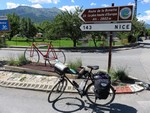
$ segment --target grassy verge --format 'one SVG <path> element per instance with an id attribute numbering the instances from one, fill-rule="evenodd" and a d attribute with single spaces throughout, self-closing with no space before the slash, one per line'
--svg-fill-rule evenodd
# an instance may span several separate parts
<path id="1" fill-rule="evenodd" d="M 70 39 L 53 40 L 47 40 L 46 38 L 43 42 L 42 39 L 35 39 L 35 42 L 40 43 L 50 43 L 48 42 L 52 41 L 53 46 L 56 47 L 73 47 L 73 41 Z M 27 38 L 17 37 L 17 38 L 15 37 L 11 39 L 13 40 L 9 41 L 7 38 L 6 41 L 7 46 L 30 46 L 32 44 L 32 40 L 28 40 L 27 42 Z M 82 41 L 78 41 L 77 43 L 77 47 L 86 47 L 84 46 L 91 47 L 95 47 L 95 46 L 92 40 L 89 40 L 87 44 L 85 46 L 85 43 L 84 45 Z M 115 42 L 113 45 L 115 46 L 120 45 L 122 45 L 121 42 Z M 102 42 L 103 41 L 99 41 L 98 40 L 97 45 L 99 48 L 100 46 Z M 105 42 L 105 46 L 108 46 L 108 44 L 109 43 Z"/>
<path id="2" fill-rule="evenodd" d="M 31 63 L 31 62 L 26 60 L 24 56 L 25 55 L 21 55 L 17 57 L 19 58 L 15 59 L 14 57 L 10 57 L 8 61 L 7 62 L 8 65 L 13 66 L 20 66 Z"/>

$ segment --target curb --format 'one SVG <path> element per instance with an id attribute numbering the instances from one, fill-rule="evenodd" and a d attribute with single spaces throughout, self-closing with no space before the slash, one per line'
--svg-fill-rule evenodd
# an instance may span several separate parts
<path id="1" fill-rule="evenodd" d="M 46 83 L 48 84 L 40 83 L 27 82 L 11 81 L 6 81 L 0 80 L 0 86 L 5 87 L 11 88 L 24 89 L 29 90 L 44 91 L 50 91 L 52 89 L 56 82 L 54 83 Z M 144 88 L 136 84 L 132 85 L 124 86 L 117 86 L 113 88 L 116 90 L 116 94 L 126 94 L 139 92 L 144 90 Z M 72 85 L 68 85 L 65 91 L 66 92 L 75 93 L 77 92 Z"/>
<path id="2" fill-rule="evenodd" d="M 0 74 L 3 76 L 0 76 L 0 86 L 5 87 L 14 88 L 30 90 L 43 91 L 50 91 L 55 84 L 56 84 L 58 80 L 58 76 L 47 76 L 39 75 L 39 73 L 36 77 L 34 74 L 21 73 L 4 71 L 0 71 Z M 134 93 L 139 92 L 144 90 L 145 89 L 141 86 L 137 84 L 131 84 L 133 85 L 119 86 L 114 86 L 115 91 L 116 89 L 116 94 L 123 94 Z M 68 84 L 66 88 L 65 92 L 75 93 L 76 91 L 73 86 L 69 83 Z M 79 83 L 83 80 L 81 79 L 76 79 L 75 81 L 78 83 Z M 72 81 L 75 78 L 71 78 Z"/>
<path id="3" fill-rule="evenodd" d="M 55 47 L 55 49 L 59 49 L 57 48 L 64 50 L 66 53 L 67 51 L 74 52 L 86 52 L 84 51 L 89 52 L 108 52 L 109 48 L 110 47 L 104 47 L 106 48 L 102 47 Z M 138 47 L 138 43 L 133 44 L 121 46 L 116 46 L 112 47 L 112 49 L 117 51 L 120 50 L 127 50 L 132 49 Z M 13 47 L 4 48 L 0 48 L 0 50 L 9 50 L 24 51 L 27 47 L 31 47 L 29 46 L 11 46 Z M 47 49 L 42 49 L 44 51 Z"/>
<path id="4" fill-rule="evenodd" d="M 53 72 L 49 72 L 36 70 L 27 68 L 23 68 L 15 66 L 12 66 L 4 65 L 4 67 L 6 70 L 13 71 L 26 73 L 37 74 L 41 75 L 54 76 L 59 76 L 59 75 Z"/>

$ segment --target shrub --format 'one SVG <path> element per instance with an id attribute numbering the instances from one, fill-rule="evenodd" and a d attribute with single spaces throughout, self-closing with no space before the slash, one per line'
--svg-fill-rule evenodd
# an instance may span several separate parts
<path id="1" fill-rule="evenodd" d="M 129 79 L 128 74 L 126 70 L 126 68 L 117 68 L 119 69 L 114 70 L 116 69 L 112 69 L 110 70 L 111 78 L 112 82 L 119 81 L 117 80 L 124 81 L 125 81 Z"/>
<path id="2" fill-rule="evenodd" d="M 78 68 L 82 66 L 82 60 L 81 59 L 77 59 L 74 61 L 69 61 L 68 63 L 68 67 L 72 69 L 77 70 Z"/>
<path id="3" fill-rule="evenodd" d="M 12 57 L 11 56 L 7 62 L 7 64 L 11 66 L 18 65 L 18 62 Z"/>
<path id="4" fill-rule="evenodd" d="M 24 55 L 20 55 L 18 58 L 18 65 L 21 65 L 19 66 L 24 65 L 30 63 L 31 63 L 31 62 L 25 59 Z"/>
<path id="5" fill-rule="evenodd" d="M 13 66 L 21 66 L 32 62 L 26 60 L 24 57 L 24 55 L 21 55 L 16 59 L 12 57 L 11 56 L 7 63 L 8 65 Z"/>

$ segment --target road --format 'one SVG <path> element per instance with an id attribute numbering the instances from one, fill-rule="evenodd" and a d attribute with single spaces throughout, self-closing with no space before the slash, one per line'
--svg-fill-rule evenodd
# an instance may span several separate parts
<path id="1" fill-rule="evenodd" d="M 147 41 L 143 42 L 147 44 L 143 47 L 143 46 L 136 48 L 138 47 L 123 50 L 119 50 L 117 51 L 113 50 L 112 55 L 112 63 L 111 67 L 115 69 L 121 68 L 126 70 L 126 71 L 130 76 L 138 78 L 138 79 L 147 83 L 149 83 L 150 81 L 150 68 L 149 70 L 150 64 L 149 60 L 150 52 L 150 40 L 145 40 Z M 108 52 L 104 53 L 98 52 L 88 53 L 90 52 L 65 52 L 67 62 L 77 60 L 75 59 L 80 59 L 82 60 L 82 64 L 86 66 L 87 65 L 99 65 L 101 69 L 106 70 L 107 70 L 108 64 Z M 1 50 L 0 51 L 0 59 L 8 59 L 11 57 L 16 57 L 21 54 L 23 54 L 23 51 L 2 50 Z"/>
<path id="2" fill-rule="evenodd" d="M 129 75 L 139 79 L 142 81 L 149 83 L 150 81 L 150 69 L 149 71 L 150 64 L 149 60 L 150 52 L 150 48 L 149 50 L 150 45 L 146 45 L 148 46 L 142 47 L 129 49 L 118 51 L 113 51 L 112 54 L 112 63 L 111 67 L 115 69 L 121 68 L 126 70 L 126 71 Z M 83 65 L 99 65 L 101 69 L 107 70 L 108 64 L 108 52 L 104 53 L 100 53 L 99 52 L 95 53 L 66 53 L 67 59 L 69 61 L 76 59 L 82 59 Z"/>
<path id="3" fill-rule="evenodd" d="M 117 94 L 115 99 L 112 104 L 106 107 L 98 107 L 94 106 L 87 101 L 86 97 L 85 97 L 81 99 L 79 95 L 68 93 L 70 94 L 64 94 L 59 100 L 52 104 L 47 102 L 47 98 L 48 94 L 47 92 L 43 92 L 27 90 L 15 89 L 0 87 L 0 113 L 74 113 L 128 113 L 150 113 L 149 109 L 150 107 L 150 92 L 146 90 L 145 91 L 134 94 Z M 128 70 L 130 75 L 138 78 L 146 82 L 149 82 L 150 74 L 149 76 L 150 71 L 149 69 L 150 65 L 149 58 L 150 54 L 149 45 L 145 45 L 144 47 L 129 49 L 130 50 L 117 51 L 113 51 L 112 56 L 112 67 L 126 67 Z M 83 65 L 98 65 L 103 69 L 107 69 L 107 65 L 108 53 L 102 53 L 98 52 L 94 53 L 79 53 L 81 52 L 76 53 L 66 52 L 67 60 L 67 61 L 72 60 L 74 60 L 80 58 L 82 59 Z M 0 55 L 1 59 L 7 59 L 11 56 L 16 58 L 19 54 L 23 54 L 23 51 L 12 51 L 0 50 Z M 69 106 L 68 103 L 73 103 Z"/>
<path id="4" fill-rule="evenodd" d="M 75 94 L 63 94 L 61 98 L 59 100 L 52 104 L 50 103 L 48 103 L 47 98 L 48 94 L 47 92 L 43 92 L 27 90 L 16 89 L 6 88 L 1 88 L 0 86 L 0 113 L 150 113 L 149 109 L 150 107 L 150 100 L 149 91 L 145 91 L 134 94 L 118 94 L 112 104 L 111 104 L 106 107 L 102 107 L 94 106 L 87 101 L 86 97 L 82 98 L 79 96 Z M 66 104 L 69 103 L 71 104 Z"/>

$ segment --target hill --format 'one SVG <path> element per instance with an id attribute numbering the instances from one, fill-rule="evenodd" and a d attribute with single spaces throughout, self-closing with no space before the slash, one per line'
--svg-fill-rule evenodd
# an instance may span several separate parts
<path id="1" fill-rule="evenodd" d="M 145 27 L 148 29 L 150 29 L 150 24 L 146 24 Z"/>
<path id="2" fill-rule="evenodd" d="M 55 8 L 35 8 L 27 6 L 19 6 L 19 7 L 11 9 L 0 10 L 0 15 L 3 15 L 15 13 L 21 17 L 27 17 L 32 18 L 30 19 L 34 22 L 38 22 L 38 23 L 43 21 L 46 20 L 50 21 L 54 19 L 54 17 L 58 15 L 61 11 L 60 9 L 53 7 Z"/>

